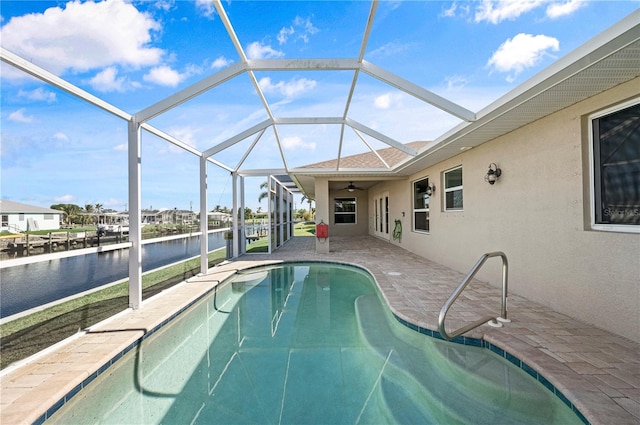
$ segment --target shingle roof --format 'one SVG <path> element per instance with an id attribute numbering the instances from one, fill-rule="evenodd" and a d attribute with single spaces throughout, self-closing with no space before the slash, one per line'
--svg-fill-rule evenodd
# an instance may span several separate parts
<path id="1" fill-rule="evenodd" d="M 35 206 L 17 202 L 9 200 L 0 200 L 0 212 L 5 213 L 21 213 L 44 214 L 51 214 L 53 213 L 62 214 L 63 212 L 59 210 L 52 209 Z"/>
<path id="2" fill-rule="evenodd" d="M 348 168 L 386 168 L 384 164 L 376 154 L 370 151 L 366 153 L 347 156 L 340 158 L 339 166 L 341 169 Z M 409 155 L 402 151 L 392 147 L 381 149 L 376 151 L 379 156 L 386 162 L 389 167 L 392 167 L 409 157 Z M 338 159 L 331 160 L 305 165 L 299 168 L 319 168 L 336 169 L 338 165 Z M 416 150 L 419 150 L 430 142 L 422 141 L 413 141 L 404 145 Z"/>

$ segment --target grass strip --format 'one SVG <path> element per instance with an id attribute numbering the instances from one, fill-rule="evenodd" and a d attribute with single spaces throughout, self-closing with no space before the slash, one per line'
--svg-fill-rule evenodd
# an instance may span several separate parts
<path id="1" fill-rule="evenodd" d="M 294 226 L 294 236 L 315 236 L 315 222 L 302 222 L 298 223 Z M 264 253 L 268 252 L 269 237 L 264 237 L 247 245 L 246 252 L 249 253 Z"/>

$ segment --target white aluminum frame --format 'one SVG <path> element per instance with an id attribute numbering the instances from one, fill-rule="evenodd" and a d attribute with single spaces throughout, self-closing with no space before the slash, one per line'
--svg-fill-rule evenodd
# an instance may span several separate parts
<path id="1" fill-rule="evenodd" d="M 533 78 L 476 114 L 454 103 L 372 64 L 363 59 L 379 1 L 373 0 L 357 59 L 304 59 L 248 60 L 223 7 L 221 0 L 213 0 L 216 10 L 242 60 L 134 114 L 130 114 L 87 92 L 1 47 L 0 60 L 107 112 L 127 122 L 128 128 L 128 147 L 130 235 L 131 247 L 129 270 L 131 308 L 139 308 L 141 304 L 141 224 L 140 185 L 141 135 L 140 130 L 144 130 L 200 158 L 200 208 L 204 246 L 201 250 L 201 272 L 206 274 L 206 208 L 207 162 L 212 163 L 234 175 L 234 211 L 242 204 L 238 198 L 238 182 L 243 193 L 243 176 L 288 174 L 309 173 L 309 169 L 289 168 L 278 132 L 279 125 L 329 123 L 341 126 L 337 167 L 330 169 L 312 169 L 315 176 L 357 172 L 361 176 L 377 176 L 410 173 L 412 167 L 425 168 L 459 153 L 457 145 L 475 146 L 509 131 L 522 123 L 509 121 L 508 114 L 517 113 L 522 105 L 535 104 L 549 92 L 563 89 L 560 85 L 575 83 L 585 98 L 591 95 L 587 86 L 579 83 L 582 73 L 608 66 L 615 71 L 618 62 L 616 55 L 636 45 L 640 39 L 640 10 L 633 13 Z M 203 152 L 150 125 L 148 121 L 207 91 L 244 73 L 248 74 L 267 114 L 268 119 Z M 460 124 L 436 139 L 434 145 L 421 154 L 397 141 L 349 118 L 349 109 L 360 71 L 462 120 Z M 310 71 L 345 70 L 354 71 L 343 117 L 287 118 L 275 117 L 256 80 L 254 72 L 271 70 L 291 71 L 300 70 Z M 339 166 L 345 127 L 351 127 L 364 142 L 361 132 L 407 154 L 410 158 L 394 166 L 385 168 L 344 169 Z M 273 129 L 283 163 L 283 169 L 248 170 L 240 168 L 257 142 L 269 126 Z M 232 166 L 216 161 L 211 156 L 257 133 L 257 137 L 238 165 Z M 631 78 L 628 69 L 637 70 L 640 60 L 631 58 L 624 72 L 613 72 L 608 85 L 612 87 Z M 541 115 L 526 117 L 530 121 L 568 105 L 559 103 L 538 108 Z M 239 254 L 239 241 L 234 237 L 234 257 Z M 237 212 L 234 218 L 234 234 L 238 233 Z M 480 139 L 474 138 L 476 130 L 483 130 Z M 640 232 L 634 227 L 632 233 Z M 615 230 L 600 228 L 595 230 Z"/>
<path id="2" fill-rule="evenodd" d="M 442 212 L 460 212 L 464 211 L 464 179 L 463 164 L 456 166 L 442 172 Z M 463 204 L 462 208 L 448 208 L 446 198 L 447 193 L 456 191 L 461 189 L 463 196 Z M 459 169 L 462 171 L 463 183 L 461 185 L 448 188 L 446 186 L 446 174 Z"/>
<path id="3" fill-rule="evenodd" d="M 632 106 L 640 104 L 640 96 L 610 107 L 592 114 L 588 116 L 588 132 L 589 154 L 589 214 L 590 230 L 611 232 L 630 233 L 640 233 L 640 225 L 604 224 L 596 223 L 595 178 L 596 174 L 595 165 L 593 130 L 593 122 L 594 120 Z"/>

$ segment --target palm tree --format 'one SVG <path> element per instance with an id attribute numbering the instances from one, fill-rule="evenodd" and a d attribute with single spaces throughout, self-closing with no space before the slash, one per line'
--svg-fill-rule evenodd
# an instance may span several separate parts
<path id="1" fill-rule="evenodd" d="M 312 216 L 312 204 L 313 200 L 304 196 L 301 198 L 301 202 L 304 202 L 306 200 L 309 204 L 309 215 Z"/>
<path id="2" fill-rule="evenodd" d="M 94 205 L 92 204 L 86 204 L 84 208 L 85 212 L 88 215 L 83 215 L 82 219 L 82 223 L 83 225 L 86 224 L 86 221 L 88 217 L 92 222 L 93 217 L 89 217 L 87 216 L 91 216 L 94 211 Z"/>
<path id="3" fill-rule="evenodd" d="M 56 209 L 65 212 L 65 220 L 67 225 L 71 225 L 72 223 L 77 217 L 79 213 L 82 209 L 78 205 L 72 204 L 56 204 L 51 206 L 51 209 Z"/>
<path id="4" fill-rule="evenodd" d="M 261 203 L 262 200 L 269 197 L 269 193 L 268 188 L 269 184 L 268 181 L 266 181 L 260 184 L 260 189 L 263 190 L 260 194 L 258 198 L 259 203 Z"/>

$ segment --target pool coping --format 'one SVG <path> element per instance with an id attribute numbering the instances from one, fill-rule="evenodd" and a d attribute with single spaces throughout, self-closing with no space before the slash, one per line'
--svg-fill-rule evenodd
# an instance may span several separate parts
<path id="1" fill-rule="evenodd" d="M 432 322 L 434 318 L 425 319 L 424 315 L 414 313 L 398 296 L 398 292 L 403 292 L 410 300 L 413 296 L 407 283 L 403 287 L 402 276 L 395 276 L 381 269 L 377 261 L 363 261 L 362 251 L 359 259 L 345 258 L 344 252 L 335 259 L 330 255 L 313 255 L 307 250 L 304 256 L 298 247 L 288 253 L 284 251 L 277 255 L 248 255 L 212 268 L 208 274 L 191 279 L 146 301 L 140 310 L 130 310 L 100 323 L 36 356 L 2 371 L 2 413 L 0 417 L 3 423 L 41 423 L 71 397 L 137 344 L 208 293 L 238 270 L 284 262 L 306 263 L 316 261 L 357 266 L 372 275 L 386 302 L 397 320 L 415 330 L 436 338 L 440 336 Z M 556 353 L 542 349 L 543 343 L 525 344 L 526 339 L 514 332 L 523 328 L 516 315 L 515 323 L 500 329 L 477 329 L 468 336 L 460 337 L 456 342 L 483 346 L 520 367 L 556 394 L 576 412 L 585 423 L 602 423 L 639 424 L 640 420 L 626 409 L 621 407 L 618 398 L 630 408 L 639 405 L 637 392 L 640 385 L 626 384 L 628 397 L 621 397 L 623 388 L 614 381 L 609 388 L 599 387 L 562 362 L 562 350 Z M 51 371 L 55 364 L 51 357 L 66 348 L 92 344 L 85 340 L 101 331 L 116 328 L 129 335 L 119 346 L 97 357 L 85 349 L 85 357 L 93 357 L 92 365 L 58 377 Z M 625 348 L 633 354 L 640 353 L 639 345 L 618 336 L 607 336 L 606 340 Z M 39 390 L 49 391 L 47 402 L 37 397 Z M 159 316 L 155 310 L 165 304 L 172 307 Z M 542 315 L 555 313 L 538 305 L 534 305 Z M 515 297 L 516 309 L 524 302 L 532 303 Z M 423 259 L 422 267 L 436 264 Z M 138 326 L 136 320 L 145 320 L 145 326 Z M 454 311 L 451 319 L 461 320 Z M 383 249 L 390 250 L 389 244 L 384 244 Z M 10 393 L 15 391 L 23 393 L 19 396 Z M 581 328 L 593 328 L 580 323 Z M 595 333 L 606 337 L 604 331 Z M 562 320 L 576 320 L 561 316 Z M 638 379 L 637 373 L 629 380 Z M 489 286 L 480 282 L 479 287 Z M 178 304 L 174 298 L 182 300 Z M 63 363 L 64 368 L 71 363 Z M 42 410 L 43 402 L 47 407 Z M 495 288 L 488 288 L 493 293 Z"/>

